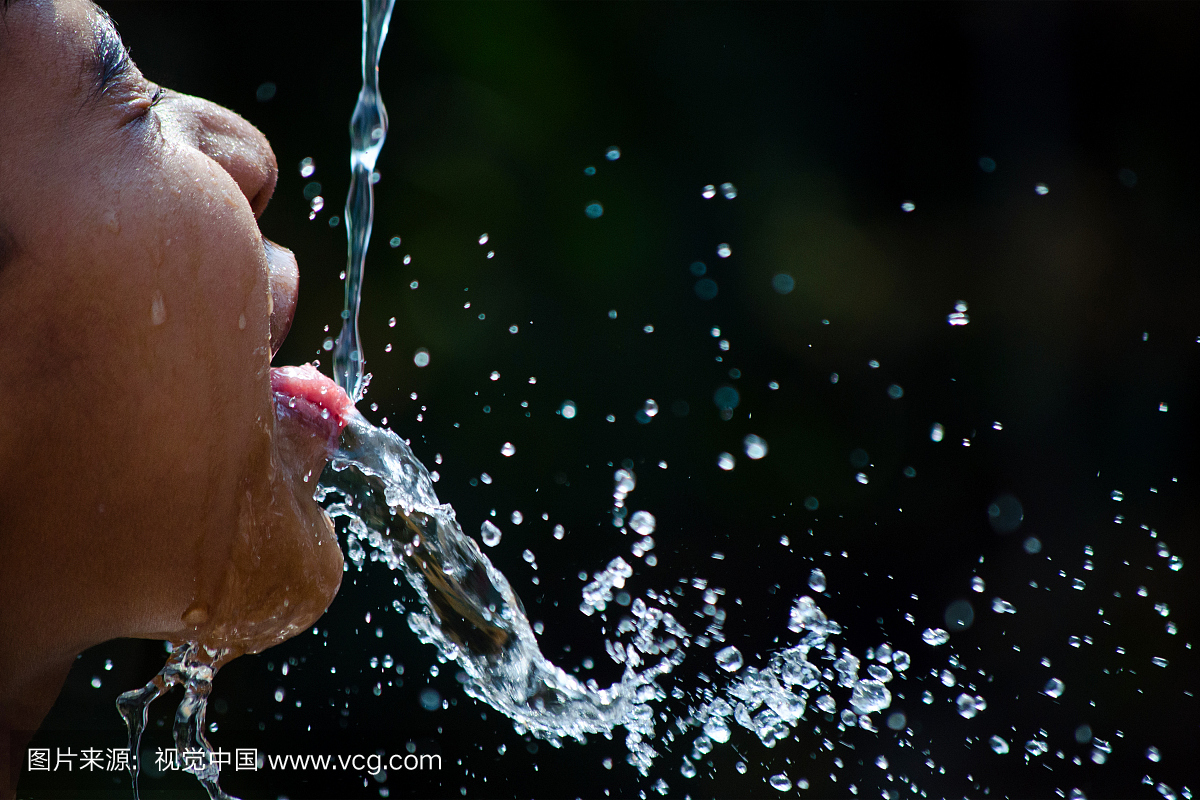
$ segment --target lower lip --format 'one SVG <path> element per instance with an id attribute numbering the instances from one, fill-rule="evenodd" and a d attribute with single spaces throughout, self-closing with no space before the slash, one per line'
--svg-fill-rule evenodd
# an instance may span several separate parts
<path id="1" fill-rule="evenodd" d="M 355 406 L 343 389 L 311 365 L 271 368 L 271 385 L 278 402 L 327 429 L 332 437 L 336 437 L 347 424 Z"/>

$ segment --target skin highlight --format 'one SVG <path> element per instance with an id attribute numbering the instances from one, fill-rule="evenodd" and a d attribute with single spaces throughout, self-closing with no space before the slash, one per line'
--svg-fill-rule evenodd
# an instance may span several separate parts
<path id="1" fill-rule="evenodd" d="M 331 431 L 308 415 L 281 410 L 271 391 L 270 361 L 287 331 L 296 302 L 296 262 L 288 250 L 265 242 L 256 224 L 274 189 L 277 164 L 266 139 L 242 117 L 207 101 L 159 89 L 129 64 L 97 93 L 95 54 L 111 23 L 87 0 L 20 0 L 0 20 L 0 404 L 0 636 L 0 753 L 25 745 L 9 732 L 34 730 L 49 709 L 77 652 L 117 636 L 202 642 L 217 663 L 271 646 L 312 625 L 333 599 L 342 577 L 342 555 L 328 519 L 313 499 L 306 473 L 319 474 L 332 443 Z M 0 760 L 0 798 L 12 796 L 7 757 Z"/>

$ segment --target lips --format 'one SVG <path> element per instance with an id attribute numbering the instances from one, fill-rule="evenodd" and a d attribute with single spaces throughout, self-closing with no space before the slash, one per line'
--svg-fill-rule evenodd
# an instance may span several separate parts
<path id="1" fill-rule="evenodd" d="M 290 330 L 296 306 L 298 293 L 298 267 L 294 254 L 286 248 L 280 246 L 263 237 L 263 245 L 269 269 L 269 283 L 271 292 L 270 339 L 272 358 L 276 353 Z"/>
<path id="2" fill-rule="evenodd" d="M 354 406 L 345 391 L 311 365 L 275 367 L 271 369 L 271 385 L 275 400 L 277 417 L 286 416 L 301 420 L 310 428 L 327 436 L 331 445 L 335 443 L 338 435 L 345 426 Z M 298 293 L 298 265 L 292 252 L 264 238 L 263 245 L 268 264 L 271 295 L 270 334 L 271 352 L 274 357 L 290 329 L 295 312 Z"/>

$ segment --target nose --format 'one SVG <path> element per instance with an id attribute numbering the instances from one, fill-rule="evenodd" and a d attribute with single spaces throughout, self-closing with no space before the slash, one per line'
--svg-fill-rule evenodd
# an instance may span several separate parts
<path id="1" fill-rule="evenodd" d="M 186 125 L 196 146 L 226 170 L 235 181 L 247 199 L 256 219 L 260 216 L 271 198 L 278 178 L 277 160 L 265 136 L 241 116 L 226 108 L 205 99 L 187 96 L 172 105 L 182 113 L 176 118 L 186 120 Z"/>

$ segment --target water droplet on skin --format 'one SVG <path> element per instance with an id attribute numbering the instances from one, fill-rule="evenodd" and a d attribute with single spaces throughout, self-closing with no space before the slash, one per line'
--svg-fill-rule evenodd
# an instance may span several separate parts
<path id="1" fill-rule="evenodd" d="M 729 452 L 723 452 L 718 455 L 717 464 L 720 469 L 726 471 L 730 471 L 734 469 L 735 463 L 734 457 Z"/>
<path id="2" fill-rule="evenodd" d="M 826 576 L 820 568 L 812 570 L 808 579 L 808 585 L 811 590 L 818 592 L 823 592 L 827 589 Z"/>
<path id="3" fill-rule="evenodd" d="M 757 460 L 762 458 L 767 454 L 768 450 L 767 443 L 760 437 L 753 434 L 748 434 L 745 438 L 743 443 L 746 455 L 753 460 Z"/>
<path id="4" fill-rule="evenodd" d="M 655 532 L 656 525 L 656 520 L 654 516 L 648 512 L 644 511 L 636 511 L 631 517 L 629 523 L 629 527 L 641 536 L 647 536 Z"/>
<path id="5" fill-rule="evenodd" d="M 157 326 L 162 325 L 166 319 L 166 312 L 164 300 L 161 291 L 156 290 L 152 296 L 151 305 L 151 319 L 152 325 Z"/>
<path id="6" fill-rule="evenodd" d="M 736 647 L 732 646 L 728 646 L 716 652 L 716 660 L 719 667 L 728 672 L 736 672 L 742 667 L 743 663 L 742 655 Z"/>
<path id="7" fill-rule="evenodd" d="M 502 537 L 502 531 L 489 520 L 485 520 L 481 526 L 481 537 L 485 545 L 492 547 L 498 545 Z"/>
<path id="8" fill-rule="evenodd" d="M 510 457 L 515 454 L 516 450 L 515 446 L 510 442 L 505 442 L 500 451 L 502 455 L 506 457 Z"/>
<path id="9" fill-rule="evenodd" d="M 935 647 L 940 646 L 949 641 L 949 636 L 948 632 L 940 628 L 927 628 L 922 634 L 922 639 L 927 645 Z"/>
<path id="10" fill-rule="evenodd" d="M 244 330 L 247 323 L 246 318 L 244 313 L 239 315 L 238 324 L 239 330 Z"/>

